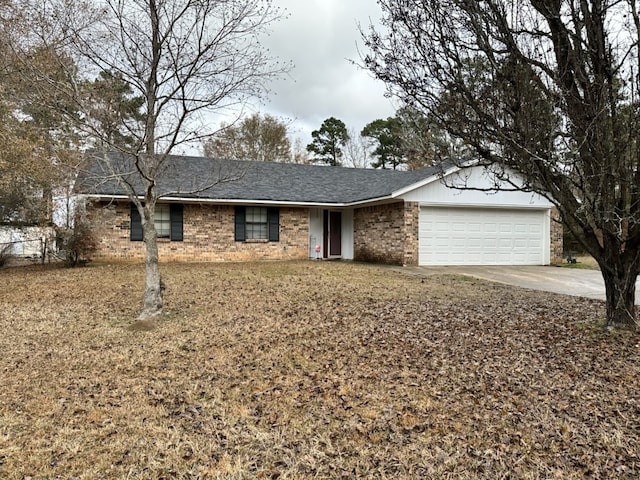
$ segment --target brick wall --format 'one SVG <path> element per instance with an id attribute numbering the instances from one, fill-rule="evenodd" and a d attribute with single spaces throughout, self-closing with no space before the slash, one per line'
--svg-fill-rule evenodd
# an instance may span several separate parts
<path id="1" fill-rule="evenodd" d="M 163 239 L 158 239 L 160 261 L 236 261 L 304 259 L 308 258 L 309 211 L 305 208 L 280 208 L 280 242 L 235 242 L 234 237 L 234 206 L 184 205 L 183 242 L 173 242 Z M 403 265 L 418 265 L 418 242 L 419 204 L 412 202 L 399 202 L 391 204 L 359 208 L 354 211 L 354 260 Z M 125 261 L 142 261 L 144 257 L 144 243 L 129 241 L 130 209 L 128 201 L 111 204 L 99 204 L 89 208 L 88 212 L 99 240 L 98 250 L 93 256 L 94 260 Z M 562 262 L 563 244 L 562 228 L 558 211 L 554 208 L 551 212 L 551 263 Z"/>
<path id="2" fill-rule="evenodd" d="M 418 265 L 419 243 L 419 223 L 420 205 L 416 202 L 405 202 L 404 207 L 405 240 L 404 253 L 404 265 Z"/>
<path id="3" fill-rule="evenodd" d="M 354 211 L 354 260 L 391 264 L 417 264 L 418 246 L 418 229 L 419 207 L 418 203 L 402 202 L 390 204 L 359 208 Z"/>
<path id="4" fill-rule="evenodd" d="M 553 207 L 551 210 L 550 231 L 550 263 L 561 263 L 563 260 L 563 225 L 561 221 L 561 216 L 557 208 Z"/>
<path id="5" fill-rule="evenodd" d="M 305 208 L 280 208 L 280 242 L 257 241 L 239 242 L 234 241 L 234 206 L 193 205 L 185 204 L 183 215 L 183 229 L 184 241 L 175 243 L 165 239 L 158 239 L 159 255 L 161 261 L 237 261 L 303 259 L 308 258 L 308 233 L 309 211 Z M 98 204 L 89 208 L 89 215 L 99 241 L 98 251 L 91 257 L 95 260 L 124 261 L 142 261 L 144 257 L 144 242 L 130 242 L 130 205 L 127 201 L 110 204 Z"/>

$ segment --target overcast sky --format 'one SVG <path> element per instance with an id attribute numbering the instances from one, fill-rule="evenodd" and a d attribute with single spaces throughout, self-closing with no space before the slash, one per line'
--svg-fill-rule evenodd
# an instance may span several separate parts
<path id="1" fill-rule="evenodd" d="M 377 22 L 381 16 L 379 7 L 375 0 L 274 0 L 274 4 L 286 10 L 288 17 L 275 24 L 271 35 L 266 42 L 272 53 L 284 61 L 292 61 L 293 67 L 287 79 L 272 84 L 272 93 L 264 106 L 259 107 L 260 111 L 293 120 L 290 130 L 294 137 L 301 137 L 305 145 L 311 140 L 310 132 L 318 128 L 325 119 L 332 116 L 342 120 L 347 126 L 359 132 L 364 125 L 378 118 L 385 118 L 393 114 L 395 109 L 391 101 L 384 97 L 384 85 L 371 77 L 369 73 L 350 63 L 349 59 L 358 60 L 358 45 L 363 45 L 356 25 L 368 26 L 370 21 Z"/>

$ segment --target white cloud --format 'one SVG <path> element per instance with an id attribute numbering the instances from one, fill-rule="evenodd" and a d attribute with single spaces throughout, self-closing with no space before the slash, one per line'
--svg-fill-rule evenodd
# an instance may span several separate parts
<path id="1" fill-rule="evenodd" d="M 384 97 L 384 85 L 349 61 L 359 60 L 358 45 L 362 45 L 358 27 L 359 22 L 364 28 L 381 17 L 379 8 L 375 0 L 275 0 L 275 4 L 287 11 L 288 17 L 275 24 L 271 35 L 265 40 L 265 44 L 280 60 L 293 62 L 294 67 L 286 79 L 271 84 L 272 95 L 260 110 L 282 117 L 293 119 L 292 130 L 297 130 L 305 142 L 309 139 L 310 131 L 319 127 L 324 119 L 332 116 L 341 119 L 349 127 L 358 131 L 368 122 L 392 115 L 395 109 L 390 100 Z"/>

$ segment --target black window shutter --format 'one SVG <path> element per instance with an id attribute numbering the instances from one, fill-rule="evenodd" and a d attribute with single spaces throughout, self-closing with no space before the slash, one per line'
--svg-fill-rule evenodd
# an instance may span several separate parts
<path id="1" fill-rule="evenodd" d="M 246 228 L 245 224 L 246 220 L 246 211 L 245 207 L 241 206 L 235 206 L 235 241 L 246 241 Z"/>
<path id="2" fill-rule="evenodd" d="M 140 214 L 135 204 L 131 202 L 130 207 L 130 241 L 143 241 L 143 233 L 141 219 Z"/>
<path id="3" fill-rule="evenodd" d="M 279 208 L 276 207 L 267 209 L 268 229 L 269 241 L 279 242 Z"/>
<path id="4" fill-rule="evenodd" d="M 183 241 L 183 204 L 170 204 L 170 237 L 171 241 Z"/>

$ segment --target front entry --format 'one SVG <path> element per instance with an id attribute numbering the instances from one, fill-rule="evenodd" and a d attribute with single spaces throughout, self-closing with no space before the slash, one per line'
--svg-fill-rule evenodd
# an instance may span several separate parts
<path id="1" fill-rule="evenodd" d="M 341 245 L 342 241 L 341 229 L 342 225 L 342 212 L 325 210 L 323 218 L 323 246 L 324 258 L 335 257 L 340 257 L 342 253 Z"/>

